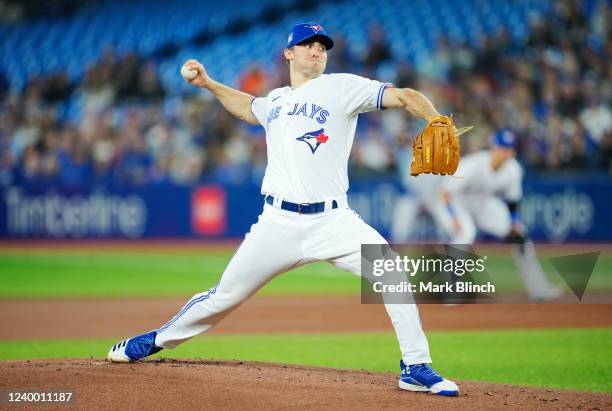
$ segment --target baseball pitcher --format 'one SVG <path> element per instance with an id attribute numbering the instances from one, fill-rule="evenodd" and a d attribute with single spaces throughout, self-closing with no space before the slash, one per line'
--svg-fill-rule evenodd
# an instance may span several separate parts
<path id="1" fill-rule="evenodd" d="M 335 43 L 323 27 L 316 23 L 302 23 L 293 26 L 283 53 L 289 67 L 291 85 L 273 90 L 265 97 L 255 97 L 217 82 L 208 75 L 204 66 L 196 60 L 187 60 L 181 72 L 189 83 L 212 93 L 231 114 L 249 123 L 262 125 L 266 132 L 268 162 L 261 190 L 263 197 L 263 211 L 244 239 L 214 288 L 193 296 L 173 319 L 154 331 L 122 341 L 111 348 L 108 354 L 109 361 L 130 362 L 139 360 L 166 348 L 172 348 L 209 329 L 277 275 L 306 263 L 323 260 L 361 276 L 360 244 L 387 244 L 386 240 L 349 208 L 346 194 L 348 187 L 347 165 L 359 114 L 386 108 L 400 108 L 427 121 L 428 125 L 416 141 L 413 173 L 453 174 L 457 166 L 459 151 L 456 135 L 462 131 L 455 129 L 449 117 L 441 116 L 427 98 L 415 90 L 395 88 L 391 85 L 350 74 L 324 74 L 328 53 Z M 416 304 L 385 304 L 386 309 L 396 332 L 401 352 L 399 388 L 412 391 L 422 391 L 449 396 L 458 396 L 459 389 L 455 383 L 443 378 L 430 367 L 431 359 L 426 337 L 421 326 Z"/>

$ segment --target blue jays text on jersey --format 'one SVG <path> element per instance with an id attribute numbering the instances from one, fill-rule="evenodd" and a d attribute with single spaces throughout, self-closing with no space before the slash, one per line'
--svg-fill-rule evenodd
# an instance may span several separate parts
<path id="1" fill-rule="evenodd" d="M 317 105 L 313 103 L 295 103 L 293 107 L 287 114 L 293 116 L 304 116 L 304 117 L 316 120 L 318 123 L 323 124 L 327 121 L 327 118 L 331 113 L 323 107 Z M 277 106 L 270 110 L 268 115 L 267 122 L 269 124 L 279 116 L 282 106 Z"/>

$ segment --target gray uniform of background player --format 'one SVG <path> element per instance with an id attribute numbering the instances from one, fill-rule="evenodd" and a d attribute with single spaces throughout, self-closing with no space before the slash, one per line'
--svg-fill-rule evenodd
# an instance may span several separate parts
<path id="1" fill-rule="evenodd" d="M 523 196 L 522 186 L 523 170 L 518 161 L 513 157 L 506 158 L 496 170 L 493 166 L 493 151 L 485 150 L 465 156 L 461 161 L 454 178 L 441 179 L 437 189 L 432 195 L 443 201 L 431 201 L 432 216 L 450 237 L 450 242 L 454 244 L 473 244 L 479 230 L 501 239 L 507 239 L 515 230 L 521 241 L 511 246 L 514 259 L 530 297 L 535 300 L 547 300 L 559 297 L 563 293 L 560 288 L 549 283 L 538 260 L 533 242 L 526 237 L 526 233 L 519 221 L 512 221 L 508 203 L 519 203 Z"/>

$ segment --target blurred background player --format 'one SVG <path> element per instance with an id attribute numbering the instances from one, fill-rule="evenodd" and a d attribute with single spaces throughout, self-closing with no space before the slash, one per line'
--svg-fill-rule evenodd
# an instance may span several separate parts
<path id="1" fill-rule="evenodd" d="M 478 230 L 512 243 L 514 260 L 522 277 L 528 296 L 535 301 L 546 301 L 560 297 L 563 293 L 562 289 L 549 283 L 539 263 L 533 242 L 529 238 L 526 229 L 519 219 L 518 208 L 522 195 L 522 184 L 523 170 L 516 158 L 516 135 L 508 129 L 501 129 L 492 137 L 490 150 L 485 150 L 471 154 L 462 158 L 456 174 L 457 178 L 441 179 L 437 192 L 438 202 L 431 200 L 431 195 L 425 197 L 424 204 L 430 204 L 435 221 L 449 235 L 451 244 L 474 244 Z"/>

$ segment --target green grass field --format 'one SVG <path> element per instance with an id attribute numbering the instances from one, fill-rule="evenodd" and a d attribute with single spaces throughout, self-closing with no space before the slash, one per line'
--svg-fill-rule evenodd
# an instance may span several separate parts
<path id="1" fill-rule="evenodd" d="M 0 299 L 30 298 L 160 297 L 187 296 L 214 285 L 234 251 L 182 252 L 175 249 L 150 252 L 134 250 L 115 251 L 103 250 L 0 250 Z M 435 368 L 452 378 L 608 392 L 612 392 L 612 328 L 604 329 L 585 329 L 428 332 Z M 197 338 L 175 350 L 163 352 L 164 356 L 180 358 L 206 358 L 256 360 L 381 371 L 396 371 L 399 354 L 394 334 L 375 334 L 271 335 L 216 336 Z M 359 279 L 326 263 L 317 263 L 297 269 L 274 280 L 262 290 L 261 294 L 358 294 L 360 289 Z M 115 341 L 109 340 L 0 341 L 0 359 L 61 358 L 101 358 Z M 487 267 L 496 282 L 511 290 L 518 290 L 522 287 L 510 257 L 492 255 Z M 612 255 L 606 254 L 601 256 L 589 285 L 589 290 L 612 290 Z M 548 263 L 544 260 L 543 265 L 553 281 L 561 282 Z"/>
<path id="2" fill-rule="evenodd" d="M 64 250 L 0 250 L 0 298 L 60 298 L 83 297 L 144 297 L 185 296 L 214 286 L 232 255 L 233 250 L 196 253 L 192 251 L 175 251 L 148 253 L 144 251 L 120 251 L 96 250 L 71 252 Z M 275 279 L 261 290 L 261 294 L 359 294 L 360 283 L 357 277 L 323 261 L 298 268 Z M 489 256 L 487 268 L 496 285 L 507 290 L 522 290 L 522 285 L 511 257 L 497 254 Z M 602 254 L 589 283 L 589 290 L 612 290 L 612 254 Z M 546 259 L 542 259 L 543 267 L 553 282 L 562 282 Z"/>

